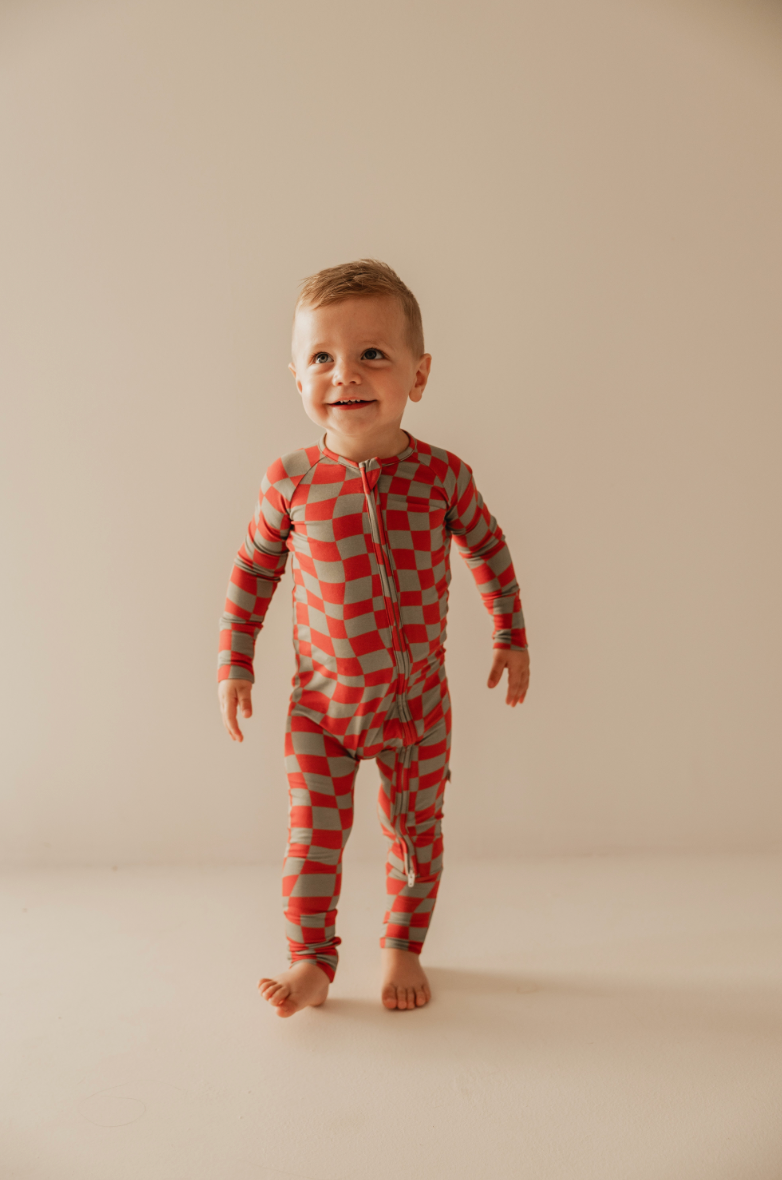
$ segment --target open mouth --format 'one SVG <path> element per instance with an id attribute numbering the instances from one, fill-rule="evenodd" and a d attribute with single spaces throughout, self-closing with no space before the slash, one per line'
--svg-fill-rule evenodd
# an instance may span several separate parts
<path id="1" fill-rule="evenodd" d="M 371 404 L 375 400 L 373 399 L 346 399 L 338 401 L 329 404 L 336 406 L 349 407 Z"/>

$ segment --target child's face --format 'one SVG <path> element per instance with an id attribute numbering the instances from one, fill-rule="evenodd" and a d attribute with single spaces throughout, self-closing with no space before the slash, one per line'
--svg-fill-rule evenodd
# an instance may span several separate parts
<path id="1" fill-rule="evenodd" d="M 431 359 L 428 353 L 416 358 L 410 347 L 404 313 L 394 297 L 359 296 L 318 308 L 303 307 L 297 312 L 294 326 L 292 371 L 307 414 L 311 420 L 340 438 L 358 440 L 364 437 L 378 438 L 388 432 L 397 431 L 408 400 L 420 401 L 427 381 Z"/>

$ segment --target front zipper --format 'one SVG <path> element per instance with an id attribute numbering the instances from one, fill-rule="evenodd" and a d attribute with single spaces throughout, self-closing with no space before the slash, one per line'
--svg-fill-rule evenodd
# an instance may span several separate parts
<path id="1" fill-rule="evenodd" d="M 379 512 L 366 477 L 366 462 L 359 465 L 377 563 L 391 635 L 397 673 L 397 691 L 401 724 L 406 737 L 410 737 L 412 722 L 404 693 L 406 689 L 410 666 L 409 654 L 405 644 L 388 543 L 385 537 Z M 390 801 L 391 821 L 402 847 L 404 872 L 410 889 L 416 884 L 417 860 L 413 843 L 407 831 L 406 818 L 409 807 L 409 763 L 413 750 L 413 743 L 407 743 L 397 754 L 397 777 L 401 782 L 392 781 L 393 794 Z"/>
<path id="2" fill-rule="evenodd" d="M 402 624 L 388 544 L 383 530 L 381 518 L 374 499 L 373 491 L 369 486 L 366 476 L 366 463 L 359 464 L 377 563 L 392 640 L 398 681 L 397 694 L 400 698 L 400 718 L 408 738 L 410 734 L 409 727 L 412 721 L 406 701 L 407 680 L 410 669 L 410 659 L 404 639 Z"/>

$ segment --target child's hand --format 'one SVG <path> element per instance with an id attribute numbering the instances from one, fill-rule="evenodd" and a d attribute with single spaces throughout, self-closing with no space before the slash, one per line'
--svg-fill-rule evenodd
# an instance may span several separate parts
<path id="1" fill-rule="evenodd" d="M 507 650 L 496 650 L 488 681 L 488 687 L 493 688 L 500 682 L 503 671 L 507 666 L 508 674 L 508 688 L 506 698 L 506 703 L 514 707 L 519 703 L 523 702 L 528 689 L 530 673 L 529 669 L 530 663 L 528 650 Z"/>
<path id="2" fill-rule="evenodd" d="M 237 707 L 241 710 L 242 716 L 246 719 L 252 716 L 252 703 L 251 699 L 252 685 L 251 681 L 240 679 L 227 679 L 219 682 L 218 687 L 218 694 L 223 722 L 226 729 L 232 740 L 242 742 L 243 738 L 237 719 Z"/>

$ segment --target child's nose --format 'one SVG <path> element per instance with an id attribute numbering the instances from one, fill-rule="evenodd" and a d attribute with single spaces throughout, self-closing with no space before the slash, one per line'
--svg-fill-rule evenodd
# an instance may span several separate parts
<path id="1" fill-rule="evenodd" d="M 334 368 L 332 380 L 335 385 L 359 384 L 361 379 L 357 366 L 355 366 L 348 360 L 337 361 Z"/>

